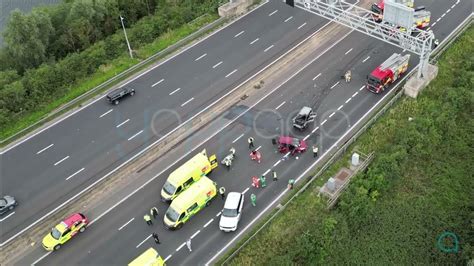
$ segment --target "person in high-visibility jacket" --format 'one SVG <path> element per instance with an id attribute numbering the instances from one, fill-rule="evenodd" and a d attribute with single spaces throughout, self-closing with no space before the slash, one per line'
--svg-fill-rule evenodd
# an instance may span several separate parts
<path id="1" fill-rule="evenodd" d="M 344 77 L 345 75 L 345 80 L 348 84 L 351 80 L 351 70 L 349 70 L 345 73 Z"/>

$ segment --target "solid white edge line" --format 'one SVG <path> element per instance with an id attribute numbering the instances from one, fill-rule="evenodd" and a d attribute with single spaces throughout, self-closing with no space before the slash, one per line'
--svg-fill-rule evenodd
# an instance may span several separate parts
<path id="1" fill-rule="evenodd" d="M 115 127 L 118 128 L 130 121 L 130 119 L 128 119 L 118 125 Z"/>
<path id="2" fill-rule="evenodd" d="M 214 221 L 214 218 L 210 218 L 212 219 L 208 221 L 203 227 L 204 228 L 205 228 Z"/>
<path id="3" fill-rule="evenodd" d="M 43 220 L 47 217 L 78 197 L 109 176 L 114 173 L 124 165 L 138 157 L 150 148 L 180 128 L 179 126 L 174 129 L 163 136 L 130 158 L 126 161 L 85 188 L 76 194 L 69 198 L 64 202 L 17 233 L 2 243 L 0 243 L 0 248 Z M 202 143 L 194 147 L 198 147 L 208 141 L 242 116 L 285 84 L 291 79 L 298 74 L 348 36 L 354 30 L 351 30 L 325 50 L 289 77 L 279 85 L 251 106 L 244 112 L 240 114 L 202 142 Z M 189 119 L 183 123 L 181 126 L 184 125 L 225 97 L 262 72 L 271 66 L 281 58 L 295 49 L 302 43 L 311 38 L 316 34 L 328 26 L 331 22 L 331 20 L 302 41 L 291 48 L 282 55 L 237 86 L 219 99 L 212 103 Z M 113 209 L 122 203 L 158 177 L 175 164 L 173 163 L 151 178 L 138 188 L 105 211 L 89 223 L 89 226 L 99 220 Z M 180 161 L 195 150 L 191 149 L 176 161 Z"/>
<path id="4" fill-rule="evenodd" d="M 231 240 L 208 261 L 205 265 L 209 265 L 213 261 L 234 242 L 243 234 L 264 214 L 285 194 L 289 191 L 287 188 L 261 212 L 243 229 Z M 367 115 L 372 112 L 374 108 L 378 107 L 379 104 L 390 94 L 388 93 L 384 96 L 373 106 L 350 128 L 324 153 L 295 180 L 295 184 L 302 178 L 311 170 L 312 170 L 317 163 L 323 158 L 324 158 L 328 151 L 332 150 L 338 144 L 339 140 L 344 139 L 348 133 L 352 131 Z M 417 69 L 417 64 L 411 72 Z M 399 82 L 401 82 L 409 75 L 405 75 L 405 77 Z"/>
<path id="5" fill-rule="evenodd" d="M 287 102 L 285 101 L 282 102 L 282 103 L 275 108 L 275 110 L 277 110 L 281 107 Z"/>
<path id="6" fill-rule="evenodd" d="M 192 98 L 188 100 L 182 104 L 181 103 L 181 107 L 183 107 L 187 104 L 193 100 L 194 100 L 194 97 L 192 97 Z"/>
<path id="7" fill-rule="evenodd" d="M 185 247 L 183 246 L 187 243 L 183 242 L 176 250 L 177 253 L 182 247 Z"/>
<path id="8" fill-rule="evenodd" d="M 65 179 L 68 180 L 78 174 L 84 170 L 85 170 L 85 168 L 81 168 L 81 169 L 77 171 Z"/>
<path id="9" fill-rule="evenodd" d="M 205 41 L 211 37 L 239 21 L 248 15 L 252 13 L 268 3 L 269 3 L 269 0 L 265 0 L 264 2 L 252 10 L 241 16 L 228 24 L 206 36 L 202 39 L 187 47 L 175 54 L 154 66 L 142 73 L 127 81 L 119 87 L 122 87 L 134 81 L 144 75 L 187 51 L 188 50 Z M 103 94 L 103 96 L 81 107 L 62 118 L 55 122 L 43 128 L 37 132 L 3 150 L 0 151 L 0 154 L 4 154 L 15 147 L 27 141 L 37 135 L 52 127 L 66 119 L 91 105 L 107 96 Z M 5 242 L 0 244 L 0 248 L 2 246 Z"/>
<path id="10" fill-rule="evenodd" d="M 247 187 L 242 193 L 243 194 L 245 194 L 250 188 L 251 187 Z"/>
<path id="11" fill-rule="evenodd" d="M 173 91 L 169 93 L 170 96 L 181 90 L 181 88 L 178 88 Z"/>
<path id="12" fill-rule="evenodd" d="M 3 222 L 4 221 L 11 216 L 15 214 L 15 212 L 11 212 L 11 213 L 4 217 L 5 218 L 0 219 L 0 222 Z"/>
<path id="13" fill-rule="evenodd" d="M 162 79 L 157 82 L 151 85 L 153 86 L 150 87 L 153 87 L 159 84 L 165 80 L 163 79 Z"/>
<path id="14" fill-rule="evenodd" d="M 219 62 L 212 67 L 214 69 L 219 66 L 219 65 L 223 63 L 223 61 L 221 61 Z"/>
<path id="15" fill-rule="evenodd" d="M 137 245 L 136 248 L 138 248 L 145 242 L 152 237 L 151 233 L 150 235 Z"/>
<path id="16" fill-rule="evenodd" d="M 195 236 L 196 236 L 201 232 L 199 229 L 198 231 L 194 233 L 191 237 L 192 240 Z"/>
<path id="17" fill-rule="evenodd" d="M 236 72 L 237 72 L 237 69 L 234 69 L 234 70 L 226 75 L 225 78 L 227 78 Z"/>
<path id="18" fill-rule="evenodd" d="M 132 140 L 133 139 L 140 134 L 143 133 L 144 130 L 142 130 L 138 132 L 129 138 L 128 137 L 128 141 Z"/>
<path id="19" fill-rule="evenodd" d="M 134 220 L 136 218 L 132 218 L 124 224 L 120 227 L 119 226 L 118 231 L 120 231 L 121 230 Z"/>
<path id="20" fill-rule="evenodd" d="M 100 118 L 101 118 L 113 111 L 113 109 L 111 109 L 101 115 L 100 114 Z"/>
<path id="21" fill-rule="evenodd" d="M 206 54 L 208 53 L 205 53 L 203 54 L 194 60 L 197 61 L 198 61 L 208 55 Z"/>
<path id="22" fill-rule="evenodd" d="M 243 133 L 231 142 L 233 143 L 233 144 L 239 140 L 240 138 L 244 136 L 244 133 Z"/>
<path id="23" fill-rule="evenodd" d="M 242 31 L 238 33 L 235 35 L 234 34 L 234 38 L 238 37 L 239 36 L 245 32 L 243 29 Z"/>
<path id="24" fill-rule="evenodd" d="M 57 166 L 58 165 L 69 158 L 70 156 L 69 155 L 60 160 L 55 163 L 54 162 L 54 166 Z"/>
<path id="25" fill-rule="evenodd" d="M 46 147 L 37 152 L 36 154 L 40 154 L 53 146 L 55 145 L 53 144 L 51 144 Z"/>
<path id="26" fill-rule="evenodd" d="M 265 49 L 264 48 L 264 52 L 266 52 L 272 48 L 274 47 L 273 43 L 272 45 L 268 47 Z"/>
<path id="27" fill-rule="evenodd" d="M 304 23 L 300 25 L 297 29 L 300 29 L 306 25 L 308 24 L 305 22 Z"/>

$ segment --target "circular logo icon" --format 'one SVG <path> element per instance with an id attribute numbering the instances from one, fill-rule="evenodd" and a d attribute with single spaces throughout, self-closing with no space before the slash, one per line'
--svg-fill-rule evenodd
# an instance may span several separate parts
<path id="1" fill-rule="evenodd" d="M 447 231 L 445 231 L 438 236 L 437 241 L 437 246 L 440 251 L 447 253 L 457 253 L 459 250 L 459 242 L 458 237 L 455 233 Z"/>

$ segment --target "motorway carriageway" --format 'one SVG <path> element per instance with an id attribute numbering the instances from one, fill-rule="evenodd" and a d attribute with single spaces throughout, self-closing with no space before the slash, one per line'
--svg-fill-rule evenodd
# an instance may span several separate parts
<path id="1" fill-rule="evenodd" d="M 254 106 L 236 106 L 227 112 L 217 123 L 231 123 L 205 143 L 196 147 L 192 143 L 184 144 L 177 152 L 188 155 L 173 167 L 167 169 L 162 165 L 158 165 L 146 171 L 153 179 L 136 193 L 130 195 L 104 215 L 82 235 L 72 241 L 56 254 L 48 256 L 42 251 L 38 250 L 27 255 L 20 263 L 30 263 L 35 261 L 39 264 L 125 264 L 151 246 L 155 247 L 170 265 L 203 264 L 210 262 L 226 248 L 231 245 L 267 210 L 275 205 L 285 192 L 287 182 L 290 177 L 302 178 L 308 174 L 308 167 L 316 163 L 309 152 L 298 157 L 286 157 L 276 152 L 270 141 L 272 136 L 290 131 L 289 119 L 303 104 L 317 107 L 318 116 L 316 125 L 302 134 L 293 131 L 292 134 L 306 139 L 309 145 L 317 143 L 322 154 L 326 151 L 351 128 L 357 126 L 364 115 L 386 96 L 389 91 L 379 95 L 375 95 L 363 89 L 366 75 L 394 52 L 402 52 L 398 48 L 370 39 L 360 33 L 352 33 L 346 37 L 338 41 L 325 53 L 321 55 L 321 51 L 316 51 L 314 62 L 302 68 Z M 147 227 L 143 220 L 143 215 L 151 206 L 158 205 L 161 220 L 168 204 L 159 202 L 159 192 L 169 172 L 203 148 L 222 157 L 232 145 L 237 149 L 237 158 L 231 170 L 220 167 L 209 176 L 220 186 L 226 187 L 227 192 L 236 191 L 245 193 L 246 199 L 243 216 L 238 232 L 228 234 L 218 231 L 218 221 L 223 202 L 220 198 L 216 198 L 213 204 L 202 211 L 194 217 L 178 231 L 167 231 L 159 219 L 153 227 Z M 441 40 L 446 36 L 469 15 L 468 2 L 446 2 L 440 1 L 426 7 L 432 12 L 433 18 L 444 17 L 432 29 Z M 247 136 L 255 136 L 256 145 L 263 154 L 262 164 L 249 161 L 246 140 Z M 263 189 L 250 188 L 250 177 L 254 175 L 258 176 L 267 173 L 267 187 Z M 340 79 L 340 74 L 347 68 L 353 69 L 353 80 L 348 85 Z M 162 244 L 157 247 L 150 237 L 152 231 L 159 233 Z M 273 168 L 279 173 L 280 180 L 274 183 L 268 173 Z M 257 207 L 250 206 L 249 198 L 250 192 L 257 195 Z M 192 238 L 193 252 L 189 253 L 184 245 L 184 240 Z M 418 58 L 412 55 L 410 71 L 417 62 Z M 189 147 L 193 147 L 194 151 L 189 151 Z"/>

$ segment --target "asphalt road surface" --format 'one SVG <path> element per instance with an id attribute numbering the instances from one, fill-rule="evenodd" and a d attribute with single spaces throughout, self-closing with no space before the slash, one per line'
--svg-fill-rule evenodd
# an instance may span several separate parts
<path id="1" fill-rule="evenodd" d="M 0 246 L 13 239 L 43 218 L 51 211 L 71 201 L 73 197 L 95 182 L 109 173 L 151 144 L 159 140 L 229 92 L 237 86 L 300 42 L 328 21 L 298 9 L 289 8 L 280 1 L 271 1 L 232 24 L 187 50 L 132 80 L 128 85 L 137 89 L 135 96 L 126 98 L 117 106 L 110 105 L 103 99 L 94 102 L 27 140 L 1 152 L 1 194 L 13 195 L 21 203 L 9 217 L 2 217 L 0 223 Z"/>
<path id="2" fill-rule="evenodd" d="M 43 265 L 92 265 L 125 265 L 149 247 L 155 247 L 169 265 L 210 264 L 239 238 L 251 226 L 284 195 L 289 178 L 300 178 L 308 174 L 308 169 L 317 162 L 310 152 L 301 155 L 297 158 L 278 153 L 270 140 L 275 135 L 290 134 L 306 140 L 309 145 L 318 144 L 321 154 L 325 152 L 386 95 L 389 91 L 376 96 L 363 88 L 366 75 L 394 52 L 403 52 L 397 48 L 369 38 L 359 33 L 354 32 L 336 41 L 327 52 L 315 51 L 314 61 L 297 72 L 292 78 L 265 97 L 254 107 L 236 106 L 226 112 L 216 123 L 232 122 L 208 141 L 198 146 L 189 145 L 176 149 L 175 153 L 189 154 L 168 168 L 160 164 L 156 169 L 148 169 L 151 180 L 147 185 L 120 201 L 104 215 L 84 212 L 92 218 L 102 217 L 89 227 L 85 233 L 72 240 L 59 251 L 52 254 L 45 252 L 39 247 L 19 261 L 18 265 L 35 263 Z M 211 205 L 200 212 L 177 231 L 167 231 L 161 221 L 168 205 L 159 201 L 160 190 L 170 172 L 200 150 L 206 148 L 209 154 L 216 153 L 221 159 L 232 145 L 237 149 L 237 159 L 229 172 L 221 166 L 210 174 L 210 178 L 226 188 L 227 192 L 234 191 L 245 193 L 246 201 L 238 231 L 233 233 L 224 233 L 218 230 L 219 216 L 224 202 L 217 197 Z M 432 13 L 432 29 L 441 41 L 461 23 L 471 12 L 472 3 L 468 1 L 420 1 L 417 5 L 425 5 Z M 290 129 L 289 120 L 302 105 L 309 105 L 316 109 L 318 116 L 313 127 L 301 133 Z M 264 155 L 261 164 L 249 160 L 246 139 L 250 136 L 256 137 L 256 146 Z M 143 220 L 143 216 L 153 205 L 159 208 L 160 218 L 149 228 Z M 267 187 L 262 189 L 252 188 L 250 177 L 267 174 Z M 353 74 L 352 81 L 347 84 L 341 78 L 341 73 L 350 68 Z M 156 245 L 150 237 L 151 232 L 158 232 L 162 245 Z M 257 194 L 257 207 L 251 207 L 249 197 L 251 193 Z M 272 181 L 269 173 L 272 169 L 278 172 L 280 179 L 276 182 Z M 183 243 L 191 237 L 193 250 L 189 252 Z M 412 54 L 410 71 L 419 59 Z M 286 9 L 281 6 L 280 13 Z"/>

